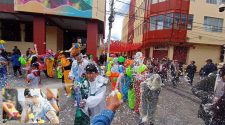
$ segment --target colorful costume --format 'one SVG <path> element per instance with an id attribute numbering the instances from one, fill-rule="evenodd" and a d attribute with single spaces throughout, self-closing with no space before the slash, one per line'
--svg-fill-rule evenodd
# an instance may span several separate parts
<path id="1" fill-rule="evenodd" d="M 161 77 L 157 74 L 152 74 L 148 79 L 141 83 L 141 87 L 140 85 L 141 91 L 141 101 L 140 110 L 140 114 L 142 121 L 142 122 L 146 122 L 154 124 L 155 120 L 155 114 L 157 107 L 158 100 L 161 89 L 161 81 L 162 83 Z"/>
<path id="2" fill-rule="evenodd" d="M 62 65 L 64 82 L 66 85 L 66 91 L 68 95 L 72 95 L 71 94 L 72 81 L 73 80 L 69 79 L 69 74 L 71 70 L 72 63 L 72 59 L 63 57 L 62 56 L 61 61 Z"/>
<path id="3" fill-rule="evenodd" d="M 7 84 L 7 71 L 6 64 L 3 63 L 6 63 L 7 59 L 6 61 L 6 58 L 5 58 L 1 55 L 3 50 L 5 49 L 3 44 L 6 42 L 2 40 L 0 40 L 0 89 L 4 88 Z"/>
<path id="4" fill-rule="evenodd" d="M 52 50 L 48 50 L 45 57 L 45 61 L 47 72 L 48 77 L 52 78 L 54 74 L 53 69 L 54 62 L 54 58 Z"/>

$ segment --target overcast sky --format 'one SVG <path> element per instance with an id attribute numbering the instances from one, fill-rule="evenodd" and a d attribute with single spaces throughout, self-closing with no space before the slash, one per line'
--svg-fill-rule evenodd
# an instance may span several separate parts
<path id="1" fill-rule="evenodd" d="M 121 40 L 122 22 L 123 23 L 124 16 L 116 15 L 115 16 L 115 20 L 112 27 L 112 34 L 111 39 L 114 40 Z M 116 12 L 126 13 L 127 14 L 129 9 L 129 5 L 119 2 L 116 0 L 114 0 L 115 4 L 115 6 L 114 7 Z M 107 39 L 109 31 L 108 22 L 109 13 L 108 15 L 107 13 L 106 18 L 106 28 L 105 26 L 106 30 L 105 28 L 106 31 L 105 34 L 106 32 L 105 36 L 106 36 L 105 38 Z M 106 2 L 106 10 L 109 11 L 110 11 L 110 5 L 109 5 L 111 0 L 106 0 L 107 4 Z M 119 0 L 127 3 L 130 3 L 130 0 Z"/>

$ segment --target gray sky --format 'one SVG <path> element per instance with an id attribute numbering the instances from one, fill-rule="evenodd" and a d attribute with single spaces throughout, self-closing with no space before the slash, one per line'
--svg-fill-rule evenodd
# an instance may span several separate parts
<path id="1" fill-rule="evenodd" d="M 114 40 L 120 40 L 121 38 L 122 25 L 124 17 L 125 16 L 115 15 L 115 20 L 113 24 L 112 30 L 112 34 L 111 39 Z M 114 9 L 115 7 L 115 11 L 123 13 L 128 13 L 129 7 L 129 5 L 119 2 L 116 0 L 114 0 L 115 4 Z M 109 15 L 107 13 L 106 18 L 106 25 L 105 29 L 106 30 L 105 34 L 106 33 L 105 35 L 107 40 L 109 30 L 108 23 L 108 19 Z M 106 2 L 106 10 L 109 11 L 110 9 L 109 5 L 111 0 L 106 0 L 107 4 Z M 130 3 L 130 0 L 119 0 L 127 3 Z"/>

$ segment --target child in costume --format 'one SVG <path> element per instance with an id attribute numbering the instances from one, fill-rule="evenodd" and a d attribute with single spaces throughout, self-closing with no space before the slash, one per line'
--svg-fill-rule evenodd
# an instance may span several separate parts
<path id="1" fill-rule="evenodd" d="M 54 58 L 53 51 L 51 50 L 47 50 L 45 57 L 45 61 L 47 72 L 48 77 L 53 78 L 54 73 L 53 70 L 54 62 Z"/>
<path id="2" fill-rule="evenodd" d="M 21 121 L 23 123 L 44 123 L 59 124 L 59 120 L 56 114 L 56 112 L 49 102 L 45 97 L 44 99 L 44 94 L 39 90 L 41 89 L 26 89 L 24 90 L 25 102 L 25 106 L 22 112 L 22 116 Z"/>
<path id="3" fill-rule="evenodd" d="M 71 93 L 72 81 L 73 80 L 69 79 L 69 74 L 71 70 L 72 63 L 72 59 L 70 57 L 70 53 L 68 52 L 63 52 L 61 56 L 61 60 L 60 58 L 62 64 L 63 78 L 63 83 L 65 83 L 65 87 L 67 95 L 70 96 L 71 96 Z"/>
<path id="4" fill-rule="evenodd" d="M 62 63 L 60 59 L 57 59 L 57 77 L 58 79 L 62 79 L 63 74 L 62 69 Z"/>
<path id="5" fill-rule="evenodd" d="M 31 66 L 31 71 L 27 76 L 27 82 L 30 87 L 35 88 L 37 88 L 40 84 L 41 86 L 41 80 L 39 68 L 39 64 L 37 63 L 33 63 Z"/>

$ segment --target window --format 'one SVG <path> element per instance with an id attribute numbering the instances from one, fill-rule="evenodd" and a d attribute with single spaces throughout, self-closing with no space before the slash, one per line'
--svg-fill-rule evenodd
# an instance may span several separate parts
<path id="1" fill-rule="evenodd" d="M 188 30 L 192 30 L 193 25 L 193 21 L 194 15 L 190 14 L 189 13 L 188 20 L 188 24 L 187 28 Z"/>
<path id="2" fill-rule="evenodd" d="M 154 4 L 158 3 L 158 0 L 152 0 L 152 4 Z"/>
<path id="3" fill-rule="evenodd" d="M 1 35 L 3 40 L 10 41 L 21 41 L 21 34 L 20 23 L 18 21 L 4 20 L 2 22 L 2 28 L 1 26 L 2 30 L 2 34 Z"/>
<path id="4" fill-rule="evenodd" d="M 26 23 L 25 26 L 25 41 L 28 42 L 33 42 L 33 24 L 31 23 Z"/>
<path id="5" fill-rule="evenodd" d="M 156 16 L 151 16 L 150 19 L 150 31 L 156 30 Z"/>
<path id="6" fill-rule="evenodd" d="M 174 29 L 179 29 L 180 18 L 180 14 L 179 13 L 175 13 L 174 20 Z"/>
<path id="7" fill-rule="evenodd" d="M 13 4 L 14 2 L 14 0 L 0 0 L 0 3 L 5 4 Z"/>
<path id="8" fill-rule="evenodd" d="M 219 4 L 220 2 L 220 0 L 206 0 L 206 3 L 213 4 Z"/>
<path id="9" fill-rule="evenodd" d="M 159 2 L 163 2 L 167 0 L 159 0 Z"/>
<path id="10" fill-rule="evenodd" d="M 223 26 L 223 19 L 219 18 L 207 17 L 206 15 L 204 18 L 204 27 L 205 31 L 212 32 L 222 32 Z"/>
<path id="11" fill-rule="evenodd" d="M 181 29 L 186 29 L 186 28 L 187 16 L 186 18 L 187 15 L 186 14 L 182 14 L 181 19 Z"/>
<path id="12" fill-rule="evenodd" d="M 164 25 L 164 15 L 159 15 L 158 17 L 157 26 L 157 30 L 159 30 L 163 29 Z"/>
<path id="13" fill-rule="evenodd" d="M 164 29 L 171 29 L 172 28 L 173 20 L 173 13 L 168 13 L 170 14 L 166 14 L 165 17 L 165 23 L 164 26 L 165 24 Z"/>

